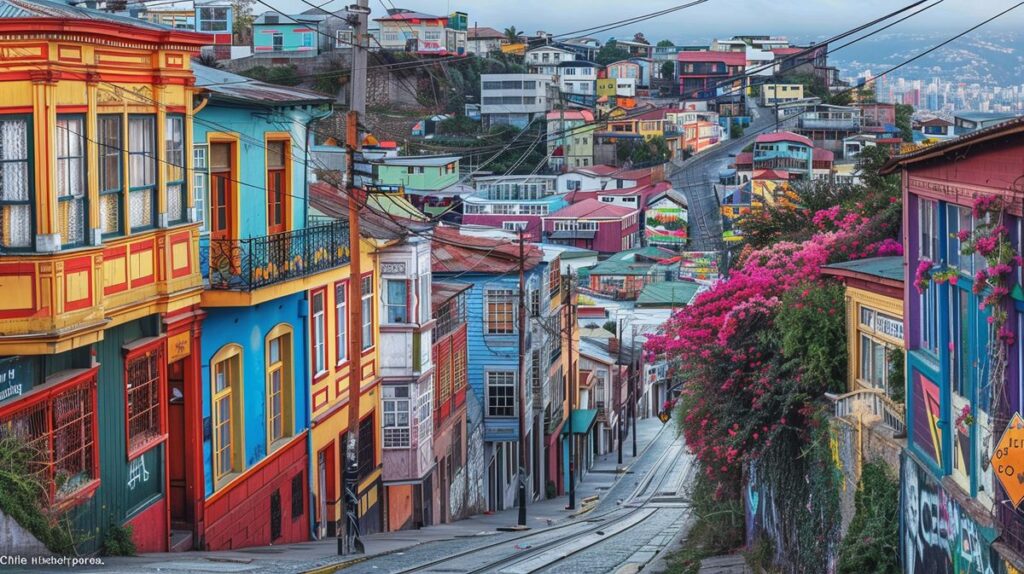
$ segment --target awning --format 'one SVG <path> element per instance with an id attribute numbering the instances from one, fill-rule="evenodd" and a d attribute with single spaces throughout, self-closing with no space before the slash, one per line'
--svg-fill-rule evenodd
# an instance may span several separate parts
<path id="1" fill-rule="evenodd" d="M 563 425 L 562 432 L 563 436 L 569 434 L 570 423 L 573 434 L 588 434 L 592 429 L 596 421 L 597 413 L 597 409 L 577 409 L 572 411 L 571 419 Z"/>
<path id="2" fill-rule="evenodd" d="M 594 239 L 597 232 L 594 230 L 561 230 L 552 232 L 549 239 Z"/>

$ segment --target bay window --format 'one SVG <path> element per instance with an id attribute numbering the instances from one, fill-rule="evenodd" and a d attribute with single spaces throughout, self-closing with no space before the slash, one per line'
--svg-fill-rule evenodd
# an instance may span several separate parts
<path id="1" fill-rule="evenodd" d="M 186 219 L 186 212 L 187 202 L 186 198 L 185 171 L 184 117 L 180 115 L 167 115 L 165 122 L 165 162 L 167 166 L 166 192 L 167 218 L 170 223 L 180 223 Z"/>
<path id="2" fill-rule="evenodd" d="M 382 391 L 383 441 L 383 448 L 406 448 L 410 446 L 410 399 L 409 386 L 385 386 Z"/>
<path id="3" fill-rule="evenodd" d="M 129 116 L 128 125 L 129 179 L 129 225 L 132 231 L 153 228 L 156 205 L 156 124 L 154 115 Z"/>
<path id="4" fill-rule="evenodd" d="M 32 201 L 31 194 L 32 184 L 29 161 L 30 153 L 30 143 L 29 136 L 30 128 L 29 119 L 22 117 L 5 117 L 0 120 L 0 247 L 11 249 L 20 249 L 32 247 Z"/>
<path id="5" fill-rule="evenodd" d="M 99 192 L 100 212 L 100 227 L 104 237 L 119 235 L 124 232 L 122 207 L 123 179 L 123 161 L 122 154 L 123 146 L 122 119 L 120 115 L 99 115 L 98 121 Z"/>
<path id="6" fill-rule="evenodd" d="M 407 323 L 409 318 L 408 315 L 408 282 L 404 280 L 395 280 L 390 279 L 385 280 L 386 292 L 386 299 L 385 303 L 387 311 L 385 320 L 389 323 Z"/>
<path id="7" fill-rule="evenodd" d="M 59 228 L 63 246 L 81 245 L 85 242 L 86 190 L 86 164 L 84 120 L 82 116 L 62 116 L 57 117 L 56 144 L 57 189 Z"/>

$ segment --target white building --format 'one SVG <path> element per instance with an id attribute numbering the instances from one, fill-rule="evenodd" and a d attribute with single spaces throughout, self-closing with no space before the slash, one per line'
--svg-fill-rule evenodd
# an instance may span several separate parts
<path id="1" fill-rule="evenodd" d="M 485 56 L 490 53 L 500 51 L 502 45 L 507 42 L 505 35 L 501 32 L 495 29 L 487 27 L 471 27 L 467 32 L 467 53 L 477 55 Z"/>
<path id="2" fill-rule="evenodd" d="M 559 64 L 557 68 L 557 73 L 559 88 L 564 96 L 583 96 L 587 98 L 596 98 L 596 84 L 599 66 L 594 63 L 581 60 L 573 60 Z"/>
<path id="3" fill-rule="evenodd" d="M 572 61 L 577 59 L 576 54 L 572 51 L 552 46 L 542 46 L 525 52 L 525 61 L 531 73 L 544 74 L 552 77 L 558 75 L 558 68 L 561 63 L 568 61 Z"/>
<path id="4" fill-rule="evenodd" d="M 525 128 L 531 120 L 551 109 L 547 91 L 552 84 L 552 77 L 544 74 L 482 74 L 481 79 L 481 119 L 485 129 L 498 125 L 511 125 L 521 129 Z"/>

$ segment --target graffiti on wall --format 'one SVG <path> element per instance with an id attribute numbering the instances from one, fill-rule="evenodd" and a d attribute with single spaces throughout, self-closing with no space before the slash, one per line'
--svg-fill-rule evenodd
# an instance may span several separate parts
<path id="1" fill-rule="evenodd" d="M 671 199 L 663 198 L 647 208 L 645 218 L 645 236 L 649 244 L 656 245 L 680 246 L 685 244 L 687 239 L 687 214 L 686 209 Z"/>
<path id="2" fill-rule="evenodd" d="M 941 431 L 938 424 L 940 419 L 940 403 L 938 386 L 918 371 L 914 370 L 911 378 L 912 390 L 912 401 L 911 406 L 913 418 L 912 440 L 921 452 L 932 458 L 933 462 L 941 462 Z"/>
<path id="3" fill-rule="evenodd" d="M 999 571 L 992 566 L 999 563 L 994 560 L 991 542 L 997 533 L 992 529 L 980 527 L 925 469 L 905 454 L 902 466 L 901 492 L 903 515 L 902 545 L 904 569 L 905 574 L 995 574 Z"/>

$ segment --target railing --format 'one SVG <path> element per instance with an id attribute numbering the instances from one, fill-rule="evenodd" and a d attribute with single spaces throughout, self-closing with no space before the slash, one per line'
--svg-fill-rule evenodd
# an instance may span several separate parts
<path id="1" fill-rule="evenodd" d="M 202 269 L 210 289 L 248 291 L 336 268 L 350 262 L 349 229 L 346 221 L 335 221 L 330 223 L 283 233 L 246 239 L 209 239 L 208 248 L 200 250 L 205 256 Z"/>
<path id="2" fill-rule="evenodd" d="M 897 436 L 903 436 L 906 431 L 905 406 L 894 402 L 881 389 L 861 389 L 840 395 L 826 395 L 835 403 L 835 417 L 855 416 L 861 412 L 866 412 L 872 415 L 880 417 L 882 423 L 894 431 Z M 861 408 L 865 411 L 857 409 L 857 404 L 866 406 Z"/>
<path id="3" fill-rule="evenodd" d="M 859 128 L 860 124 L 859 120 L 851 119 L 828 119 L 806 118 L 800 118 L 800 127 L 803 129 L 827 129 L 850 130 L 855 130 Z"/>

